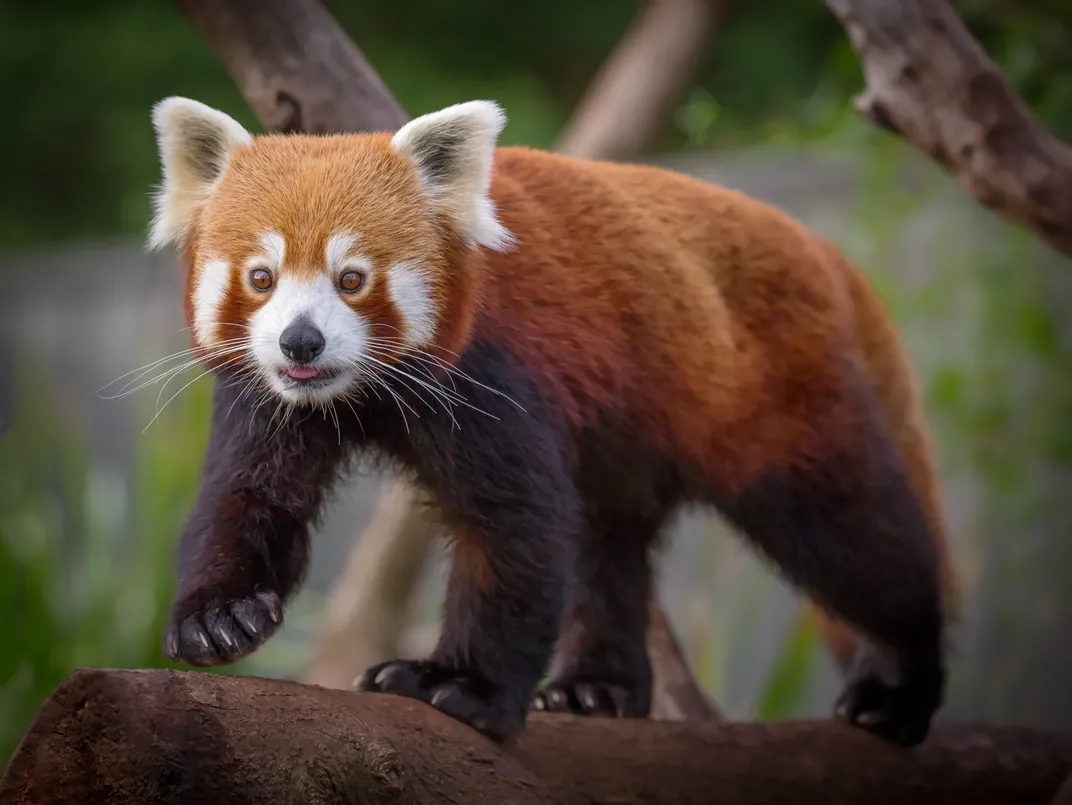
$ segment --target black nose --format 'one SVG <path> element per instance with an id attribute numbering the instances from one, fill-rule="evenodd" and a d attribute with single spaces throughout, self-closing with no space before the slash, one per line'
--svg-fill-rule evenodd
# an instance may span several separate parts
<path id="1" fill-rule="evenodd" d="M 305 318 L 298 318 L 283 330 L 279 341 L 281 350 L 290 359 L 299 363 L 307 363 L 312 361 L 323 351 L 326 342 L 322 333 L 312 322 Z"/>

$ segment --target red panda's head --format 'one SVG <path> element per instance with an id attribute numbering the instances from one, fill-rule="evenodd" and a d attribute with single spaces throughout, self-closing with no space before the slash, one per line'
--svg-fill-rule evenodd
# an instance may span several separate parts
<path id="1" fill-rule="evenodd" d="M 189 256 L 188 316 L 195 348 L 216 365 L 229 364 L 253 373 L 289 402 L 326 401 L 344 393 L 407 353 L 442 346 L 448 330 L 457 335 L 457 320 L 469 315 L 474 282 L 461 255 L 478 248 L 505 249 L 513 239 L 497 219 L 489 194 L 494 149 L 506 117 L 497 105 L 484 101 L 465 102 L 413 120 L 394 134 L 312 136 L 298 135 L 253 136 L 230 116 L 190 99 L 169 97 L 152 110 L 163 173 L 149 243 L 151 249 L 172 243 Z"/>

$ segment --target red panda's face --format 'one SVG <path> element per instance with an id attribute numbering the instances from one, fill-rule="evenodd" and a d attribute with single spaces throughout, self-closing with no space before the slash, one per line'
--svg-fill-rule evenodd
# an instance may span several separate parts
<path id="1" fill-rule="evenodd" d="M 373 379 L 401 356 L 429 350 L 454 310 L 457 265 L 447 259 L 450 243 L 460 239 L 472 248 L 505 248 L 512 239 L 496 219 L 488 194 L 495 141 L 505 119 L 497 106 L 483 101 L 462 104 L 413 120 L 394 135 L 282 136 L 253 137 L 231 118 L 194 101 L 172 97 L 153 110 L 164 173 L 150 245 L 170 243 L 186 246 L 191 261 L 188 307 L 195 344 L 212 360 L 251 372 L 287 402 L 327 402 Z"/>

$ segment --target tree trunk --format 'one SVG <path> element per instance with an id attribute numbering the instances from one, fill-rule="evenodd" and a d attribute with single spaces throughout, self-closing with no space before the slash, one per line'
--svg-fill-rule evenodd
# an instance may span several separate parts
<path id="1" fill-rule="evenodd" d="M 1072 769 L 1072 736 L 1018 728 L 941 725 L 921 747 L 904 751 L 860 730 L 830 720 L 771 724 L 688 724 L 536 714 L 520 739 L 502 747 L 422 702 L 385 694 L 356 694 L 280 681 L 191 672 L 78 670 L 56 689 L 18 748 L 0 784 L 0 805 L 143 805 L 147 803 L 335 804 L 352 803 L 482 803 L 510 805 L 750 804 L 757 803 L 905 805 L 1048 805 Z"/>
<path id="2" fill-rule="evenodd" d="M 863 67 L 868 89 L 855 100 L 857 111 L 884 127 L 898 133 L 949 171 L 979 202 L 1027 229 L 1059 251 L 1072 257 L 1072 149 L 1047 130 L 1012 91 L 999 69 L 972 36 L 946 0 L 824 0 L 846 29 Z"/>

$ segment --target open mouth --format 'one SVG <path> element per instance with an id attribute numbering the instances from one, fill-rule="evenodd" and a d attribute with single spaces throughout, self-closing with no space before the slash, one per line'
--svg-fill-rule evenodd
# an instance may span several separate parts
<path id="1" fill-rule="evenodd" d="M 341 372 L 337 369 L 331 367 L 294 364 L 280 369 L 280 377 L 288 386 L 307 387 L 313 387 L 327 385 L 340 376 Z"/>

